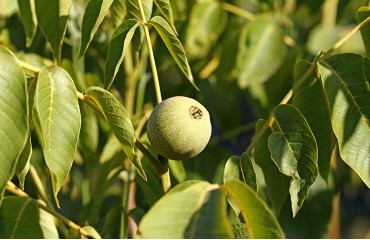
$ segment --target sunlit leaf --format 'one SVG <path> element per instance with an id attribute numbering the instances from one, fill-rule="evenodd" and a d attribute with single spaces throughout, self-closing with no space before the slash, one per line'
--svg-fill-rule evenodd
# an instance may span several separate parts
<path id="1" fill-rule="evenodd" d="M 129 49 L 129 44 L 130 44 L 136 29 L 140 26 L 140 21 L 133 19 L 128 19 L 121 24 L 115 31 L 113 34 L 108 51 L 105 69 L 104 84 L 106 89 L 110 88 L 122 62 Z"/>
<path id="2" fill-rule="evenodd" d="M 95 34 L 98 28 L 102 22 L 110 7 L 113 1 L 114 0 L 92 0 L 88 2 L 83 18 L 82 22 L 81 37 L 81 44 L 80 49 L 79 56 L 80 58 L 84 54 Z"/>
<path id="3" fill-rule="evenodd" d="M 154 2 L 157 7 L 166 20 L 167 20 L 176 34 L 177 34 L 176 28 L 174 22 L 172 7 L 171 8 L 170 0 L 154 0 Z"/>
<path id="4" fill-rule="evenodd" d="M 242 216 L 246 224 L 248 237 L 251 238 L 263 238 L 267 239 L 274 238 L 285 238 L 284 232 L 282 230 L 277 220 L 274 215 L 263 200 L 259 196 L 254 190 L 247 185 L 237 180 L 229 180 L 223 187 L 231 196 L 234 199 L 241 211 Z"/>
<path id="5" fill-rule="evenodd" d="M 269 127 L 264 133 L 258 142 L 257 142 L 253 152 L 253 157 L 255 161 L 262 169 L 268 191 L 269 197 L 275 210 L 275 214 L 279 215 L 281 209 L 289 193 L 290 177 L 286 176 L 281 173 L 276 165 L 271 158 L 270 152 L 268 148 L 268 136 L 272 133 Z M 265 120 L 259 120 L 256 125 L 256 135 L 258 132 L 266 122 Z"/>
<path id="6" fill-rule="evenodd" d="M 321 81 L 317 81 L 313 76 L 304 82 L 295 92 L 294 95 L 293 103 L 301 112 L 307 121 L 316 139 L 318 147 L 318 160 L 319 172 L 324 179 L 327 180 L 329 172 L 331 156 L 331 142 L 332 132 L 331 128 L 329 106 L 326 100 L 324 88 Z M 300 77 L 304 75 L 311 65 L 308 61 L 301 61 L 296 64 L 295 75 L 296 83 Z"/>
<path id="7" fill-rule="evenodd" d="M 40 121 L 43 143 L 43 150 L 46 163 L 51 173 L 52 185 L 55 199 L 58 204 L 57 194 L 67 177 L 73 162 L 80 130 L 81 126 L 81 118 L 76 89 L 73 81 L 65 70 L 59 67 L 55 66 L 50 68 L 43 67 L 39 75 L 36 88 L 35 105 Z"/>
<path id="8" fill-rule="evenodd" d="M 58 63 L 60 62 L 62 45 L 64 36 L 66 31 L 68 17 L 70 8 L 72 4 L 72 0 L 62 0 L 64 1 L 56 0 L 36 0 L 35 3 L 35 9 L 38 23 L 41 30 L 50 44 L 53 54 L 54 58 Z"/>
<path id="9" fill-rule="evenodd" d="M 207 182 L 200 181 L 198 182 L 191 182 L 190 186 L 188 182 L 184 182 L 172 192 L 171 191 L 154 204 L 153 206 L 142 219 L 139 225 L 139 233 L 138 237 L 143 238 L 205 238 L 209 239 L 216 238 L 229 238 L 233 237 L 231 229 L 227 220 L 226 207 L 226 201 L 223 192 L 220 190 L 218 185 L 213 185 Z M 186 187 L 181 187 L 182 184 Z"/>
<path id="10" fill-rule="evenodd" d="M 202 58 L 206 57 L 209 52 L 216 42 L 223 31 L 227 23 L 227 15 L 226 11 L 222 7 L 222 3 L 218 1 L 212 0 L 207 0 L 205 1 L 199 1 L 194 4 L 191 11 L 189 18 L 190 20 L 187 26 L 187 29 L 185 43 L 185 48 L 189 58 Z"/>
<path id="11" fill-rule="evenodd" d="M 55 217 L 46 211 L 40 208 L 39 209 L 39 222 L 41 229 L 43 233 L 43 238 L 46 239 L 59 239 L 59 234 L 56 225 L 55 221 Z"/>
<path id="12" fill-rule="evenodd" d="M 26 46 L 29 47 L 31 46 L 33 39 L 36 33 L 37 27 L 37 20 L 35 12 L 34 0 L 18 0 L 18 2 L 20 17 L 22 21 L 25 30 L 26 36 Z"/>
<path id="13" fill-rule="evenodd" d="M 138 20 L 142 20 L 142 18 L 138 4 L 138 0 L 126 0 L 126 4 L 127 10 L 130 16 L 128 17 L 133 17 Z M 153 2 L 153 0 L 139 0 L 141 3 L 143 8 L 144 16 L 145 14 L 145 19 L 147 22 L 150 18 L 152 14 Z"/>
<path id="14" fill-rule="evenodd" d="M 82 230 L 89 234 L 88 238 L 101 239 L 101 237 L 97 231 L 96 231 L 94 227 L 90 226 L 85 226 L 81 228 L 83 229 Z M 86 238 L 88 237 L 83 237 Z"/>
<path id="15" fill-rule="evenodd" d="M 108 122 L 114 134 L 120 143 L 124 152 L 131 160 L 137 169 L 141 177 L 146 180 L 146 176 L 144 171 L 141 165 L 141 161 L 135 153 L 134 150 L 136 140 L 134 134 L 134 130 L 129 116 L 126 110 L 122 104 L 109 92 L 101 88 L 93 86 L 87 89 L 85 93 L 88 98 L 96 105 L 97 111 L 101 113 Z"/>
<path id="16" fill-rule="evenodd" d="M 370 23 L 368 22 L 367 24 L 360 29 L 363 41 L 366 51 L 367 58 L 368 57 L 370 57 Z M 356 15 L 357 22 L 359 23 L 363 21 L 367 18 L 370 17 L 370 7 L 364 6 L 363 6 L 359 8 Z"/>
<path id="17" fill-rule="evenodd" d="M 284 59 L 287 49 L 283 41 L 284 33 L 281 27 L 273 17 L 259 16 L 254 21 L 247 25 L 243 31 L 239 41 L 239 50 L 237 58 L 237 66 L 238 72 L 237 81 L 240 88 L 245 88 L 250 85 L 263 83 L 269 79 L 277 70 L 281 65 Z"/>
<path id="18" fill-rule="evenodd" d="M 256 175 L 255 172 L 253 164 L 251 159 L 247 154 L 243 153 L 241 157 L 237 156 L 234 156 L 230 157 L 226 163 L 224 171 L 224 183 L 232 179 L 235 179 L 240 180 L 249 185 L 253 190 L 257 191 Z"/>
<path id="19" fill-rule="evenodd" d="M 123 21 L 124 20 L 127 13 L 126 4 L 126 0 L 114 0 L 109 10 L 110 14 L 109 13 L 109 18 L 113 25 L 113 29 L 116 29 Z"/>
<path id="20" fill-rule="evenodd" d="M 184 48 L 174 32 L 171 27 L 165 19 L 159 16 L 154 16 L 148 23 L 154 27 L 157 31 L 171 54 L 173 58 L 181 70 L 194 87 L 199 90 L 194 81 L 188 61 L 186 57 Z"/>
<path id="21" fill-rule="evenodd" d="M 319 62 L 318 66 L 320 71 L 328 102 L 330 107 L 332 125 L 334 133 L 338 141 L 340 154 L 341 158 L 356 172 L 368 187 L 370 187 L 370 111 L 369 103 L 370 91 L 370 60 L 363 56 L 350 53 L 335 55 Z"/>
<path id="22" fill-rule="evenodd" d="M 310 186 L 315 182 L 318 172 L 317 162 L 318 160 L 318 152 L 315 138 L 305 119 L 298 109 L 291 105 L 278 105 L 273 111 L 273 115 L 275 120 L 272 126 L 272 132 L 268 139 L 268 146 L 273 160 L 278 167 L 280 172 L 292 178 L 290 185 L 290 193 L 292 206 L 293 216 L 295 216 L 299 210 L 308 194 Z"/>
<path id="23" fill-rule="evenodd" d="M 10 51 L 3 47 L 0 47 L 0 85 L 1 89 L 0 100 L 0 130 L 0 160 L 1 164 L 0 171 L 0 200 L 6 183 L 13 177 L 18 159 L 27 141 L 29 130 L 29 120 L 27 88 L 25 76 L 15 57 Z"/>
<path id="24" fill-rule="evenodd" d="M 0 238 L 5 239 L 40 239 L 44 238 L 42 230 L 39 223 L 39 210 L 37 204 L 34 200 L 30 198 L 26 198 L 10 196 L 11 197 L 5 197 L 0 208 Z"/>

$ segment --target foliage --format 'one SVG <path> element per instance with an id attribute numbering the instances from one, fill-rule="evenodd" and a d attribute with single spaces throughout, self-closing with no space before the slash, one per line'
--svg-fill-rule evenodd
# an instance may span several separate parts
<path id="1" fill-rule="evenodd" d="M 369 237 L 370 228 L 351 234 L 358 220 L 370 225 L 366 211 L 361 211 L 353 223 L 341 228 L 339 222 L 347 223 L 340 213 L 346 211 L 339 203 L 348 199 L 348 193 L 369 194 L 370 180 L 370 10 L 368 1 L 311 1 L 203 0 L 193 1 L 147 0 L 19 0 L 2 0 L 0 4 L 0 150 L 0 238 L 272 238 Z M 213 133 L 209 144 L 201 154 L 184 162 L 165 159 L 154 152 L 146 134 L 146 123 L 154 106 L 163 100 L 177 95 L 192 97 L 202 103 L 210 113 Z"/>

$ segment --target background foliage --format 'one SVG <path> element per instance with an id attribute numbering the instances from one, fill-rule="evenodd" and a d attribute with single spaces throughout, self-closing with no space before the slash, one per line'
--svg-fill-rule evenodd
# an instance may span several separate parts
<path id="1" fill-rule="evenodd" d="M 370 107 L 370 6 L 368 0 L 327 0 L 323 1 L 275 0 L 191 0 L 187 1 L 151 0 L 0 0 L 0 164 L 0 191 L 2 200 L 0 210 L 0 238 L 75 238 L 79 237 L 108 238 L 247 238 L 370 238 Z M 202 103 L 210 112 L 213 132 L 209 144 L 201 154 L 184 162 L 158 160 L 146 136 L 145 123 L 158 101 L 177 95 L 192 97 Z M 165 194 L 167 184 L 171 179 L 172 189 Z"/>

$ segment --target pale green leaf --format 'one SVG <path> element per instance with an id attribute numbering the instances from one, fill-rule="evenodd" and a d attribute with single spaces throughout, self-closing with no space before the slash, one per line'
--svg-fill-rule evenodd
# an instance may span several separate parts
<path id="1" fill-rule="evenodd" d="M 172 190 L 153 205 L 152 207 L 142 219 L 139 225 L 139 238 L 229 238 L 233 237 L 231 229 L 227 220 L 226 207 L 226 201 L 223 192 L 220 190 L 218 185 L 213 185 L 207 182 L 202 181 L 194 182 L 190 182 L 186 181 L 179 186 Z"/>
<path id="2" fill-rule="evenodd" d="M 175 33 L 177 34 L 176 27 L 175 28 L 173 13 L 171 5 L 170 0 L 154 0 L 154 2 L 157 7 L 161 13 L 171 26 Z"/>
<path id="3" fill-rule="evenodd" d="M 114 0 L 92 0 L 88 2 L 83 18 L 82 22 L 81 37 L 81 44 L 80 48 L 79 57 L 85 54 L 85 52 L 99 27 L 107 13 L 110 7 Z"/>
<path id="4" fill-rule="evenodd" d="M 128 19 L 121 24 L 115 31 L 113 34 L 108 51 L 106 63 L 105 67 L 104 84 L 106 89 L 110 88 L 111 84 L 112 84 L 122 62 L 129 49 L 129 45 L 134 35 L 136 29 L 140 26 L 140 21 L 133 19 Z"/>
<path id="5" fill-rule="evenodd" d="M 0 238 L 5 239 L 40 239 L 44 238 L 42 230 L 39 223 L 39 210 L 37 204 L 33 199 L 20 197 L 11 196 L 9 197 L 5 197 L 0 208 Z"/>
<path id="6" fill-rule="evenodd" d="M 241 157 L 237 156 L 234 156 L 230 157 L 226 163 L 224 171 L 224 183 L 232 179 L 235 179 L 240 180 L 249 185 L 253 190 L 257 191 L 256 175 L 255 172 L 252 160 L 251 159 L 247 154 L 243 153 Z"/>
<path id="7" fill-rule="evenodd" d="M 185 48 L 189 58 L 191 59 L 195 58 L 200 59 L 205 58 L 209 52 L 215 44 L 218 39 L 223 31 L 227 23 L 227 13 L 223 8 L 221 2 L 213 0 L 207 0 L 205 1 L 197 1 L 193 6 L 189 18 L 190 19 L 186 29 Z"/>
<path id="8" fill-rule="evenodd" d="M 370 57 L 370 26 L 369 22 L 364 26 L 360 29 L 360 30 L 362 37 L 362 38 L 366 52 L 367 57 Z M 370 7 L 366 6 L 363 6 L 359 8 L 356 15 L 357 22 L 359 23 L 363 21 L 367 18 L 370 17 Z"/>
<path id="9" fill-rule="evenodd" d="M 50 45 L 53 53 L 54 58 L 59 64 L 61 57 L 61 52 L 63 41 L 67 26 L 67 22 L 69 14 L 70 9 L 72 4 L 72 0 L 36 0 L 35 3 L 35 10 L 39 27 L 43 33 Z"/>
<path id="10" fill-rule="evenodd" d="M 110 14 L 109 15 L 109 19 L 113 26 L 113 29 L 116 29 L 123 21 L 124 20 L 127 13 L 126 4 L 126 0 L 114 0 L 109 10 Z"/>
<path id="11" fill-rule="evenodd" d="M 132 17 L 140 21 L 143 20 L 139 9 L 138 2 L 139 1 L 141 2 L 143 9 L 144 14 L 145 16 L 145 20 L 147 21 L 151 18 L 153 5 L 153 0 L 126 0 L 126 4 L 127 10 L 129 14 L 129 17 Z"/>
<path id="12" fill-rule="evenodd" d="M 0 3 L 0 18 L 8 18 L 12 15 L 17 12 L 18 8 L 17 7 L 17 1 L 11 0 L 1 0 Z"/>
<path id="13" fill-rule="evenodd" d="M 29 132 L 29 122 L 28 97 L 27 92 L 26 79 L 21 67 L 18 64 L 16 57 L 7 49 L 0 46 L 0 86 L 1 90 L 0 99 L 0 130 L 0 160 L 1 164 L 0 173 L 0 200 L 6 183 L 13 177 L 18 159 L 26 143 Z"/>
<path id="14" fill-rule="evenodd" d="M 370 60 L 363 56 L 350 53 L 333 56 L 324 60 L 320 61 L 318 65 L 321 76 L 330 108 L 332 124 L 334 133 L 338 141 L 340 156 L 360 177 L 369 188 L 370 186 L 370 110 L 369 104 L 370 94 Z"/>
<path id="15" fill-rule="evenodd" d="M 267 16 L 259 16 L 244 28 L 239 41 L 239 51 L 237 57 L 237 82 L 240 88 L 245 88 L 251 85 L 254 85 L 262 83 L 268 80 L 278 69 L 281 65 L 287 52 L 287 49 L 283 41 L 284 35 L 282 28 L 273 17 Z"/>
<path id="16" fill-rule="evenodd" d="M 247 228 L 245 223 L 240 223 L 238 224 L 232 224 L 232 230 L 236 239 L 248 239 Z"/>
<path id="17" fill-rule="evenodd" d="M 81 118 L 76 89 L 73 81 L 65 70 L 59 67 L 55 66 L 50 68 L 43 67 L 39 74 L 36 88 L 35 105 L 40 121 L 43 143 L 43 150 L 46 163 L 51 173 L 53 191 L 56 202 L 58 203 L 57 194 L 67 177 L 73 162 L 80 130 L 81 126 Z"/>
<path id="18" fill-rule="evenodd" d="M 100 239 L 101 239 L 101 237 L 97 231 L 96 231 L 94 227 L 90 226 L 85 226 L 81 228 L 89 234 L 89 238 Z M 84 238 L 86 238 L 85 236 Z"/>
<path id="19" fill-rule="evenodd" d="M 237 203 L 247 227 L 247 234 L 249 238 L 263 238 L 267 239 L 272 238 L 285 238 L 284 232 L 282 230 L 276 218 L 267 205 L 252 188 L 240 181 L 236 180 L 229 180 L 223 187 Z"/>
<path id="20" fill-rule="evenodd" d="M 327 103 L 324 88 L 321 81 L 317 81 L 314 77 L 309 77 L 294 93 L 293 104 L 299 109 L 307 121 L 316 139 L 318 147 L 318 165 L 320 174 L 326 181 L 328 178 L 330 166 L 332 140 L 332 129 L 330 119 L 330 114 L 328 102 Z M 307 72 L 311 65 L 309 62 L 302 60 L 296 64 L 295 71 L 295 78 L 296 82 Z"/>
<path id="21" fill-rule="evenodd" d="M 59 239 L 59 234 L 56 225 L 55 221 L 55 217 L 46 211 L 40 208 L 39 209 L 39 222 L 41 229 L 43 233 L 43 238 L 46 239 Z"/>
<path id="22" fill-rule="evenodd" d="M 275 210 L 275 214 L 279 215 L 282 207 L 289 193 L 290 177 L 286 176 L 281 173 L 276 165 L 271 158 L 271 155 L 268 148 L 268 138 L 272 132 L 269 127 L 264 133 L 258 142 L 257 142 L 253 152 L 253 157 L 255 161 L 261 168 L 263 172 L 266 184 L 268 191 L 269 197 Z M 256 135 L 258 132 L 266 122 L 265 120 L 259 120 L 256 125 Z"/>
<path id="23" fill-rule="evenodd" d="M 21 20 L 22 20 L 23 26 L 25 30 L 26 36 L 26 46 L 29 47 L 31 46 L 33 39 L 36 33 L 37 27 L 37 20 L 35 10 L 34 0 L 18 0 L 19 11 Z"/>
<path id="24" fill-rule="evenodd" d="M 187 59 L 185 53 L 183 46 L 172 29 L 171 27 L 165 19 L 159 16 L 154 16 L 148 23 L 154 27 L 157 31 L 168 49 L 173 58 L 181 70 L 193 86 L 198 90 L 199 90 L 194 81 L 194 79 Z"/>
<path id="25" fill-rule="evenodd" d="M 268 146 L 273 160 L 278 167 L 281 173 L 292 177 L 290 185 L 290 191 L 293 216 L 295 216 L 303 204 L 304 199 L 307 197 L 310 186 L 315 182 L 318 172 L 317 162 L 318 160 L 318 151 L 316 142 L 313 134 L 304 117 L 297 108 L 291 105 L 278 105 L 273 111 L 274 121 L 272 127 L 272 132 L 268 139 Z"/>
<path id="26" fill-rule="evenodd" d="M 185 181 L 186 177 L 186 169 L 185 171 L 184 165 L 182 161 L 175 161 L 171 160 L 170 162 L 169 160 L 169 165 L 170 173 L 175 177 L 177 181 L 181 183 L 181 182 Z"/>
<path id="27" fill-rule="evenodd" d="M 114 134 L 120 143 L 122 148 L 125 153 L 131 160 L 137 169 L 141 177 L 146 180 L 146 176 L 144 171 L 141 165 L 141 161 L 135 153 L 134 149 L 136 140 L 134 134 L 134 130 L 129 116 L 126 110 L 122 104 L 109 92 L 102 88 L 93 86 L 87 89 L 85 93 L 85 97 L 89 98 L 95 104 L 98 111 L 102 114 L 109 124 Z"/>

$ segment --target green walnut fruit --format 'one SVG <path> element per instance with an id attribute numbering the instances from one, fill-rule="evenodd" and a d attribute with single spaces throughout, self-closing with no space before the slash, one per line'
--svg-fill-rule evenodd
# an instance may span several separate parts
<path id="1" fill-rule="evenodd" d="M 148 139 L 156 152 L 166 158 L 174 160 L 185 160 L 195 156 L 202 152 L 209 141 L 212 132 L 210 118 L 209 114 L 205 107 L 195 100 L 187 97 L 180 96 L 176 96 L 167 99 L 158 104 L 153 111 L 148 121 L 147 130 Z"/>

